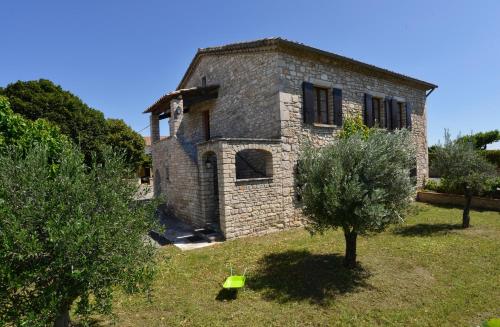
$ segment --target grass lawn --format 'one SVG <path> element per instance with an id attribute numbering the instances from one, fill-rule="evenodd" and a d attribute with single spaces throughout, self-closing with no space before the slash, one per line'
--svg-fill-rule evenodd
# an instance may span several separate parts
<path id="1" fill-rule="evenodd" d="M 471 215 L 472 227 L 468 230 L 460 230 L 461 210 L 417 204 L 415 214 L 403 225 L 374 236 L 358 238 L 358 260 L 362 267 L 352 273 L 341 266 L 344 247 L 343 233 L 336 231 L 311 237 L 306 231 L 300 229 L 231 241 L 212 247 L 185 252 L 169 246 L 162 248 L 159 262 L 160 268 L 150 303 L 141 295 L 128 296 L 120 293 L 114 299 L 115 319 L 101 320 L 100 324 L 115 323 L 120 326 L 372 326 L 476 326 L 487 318 L 500 317 L 500 212 L 473 211 Z M 229 263 L 239 271 L 248 268 L 247 288 L 233 300 L 221 291 L 221 286 L 229 271 Z"/>

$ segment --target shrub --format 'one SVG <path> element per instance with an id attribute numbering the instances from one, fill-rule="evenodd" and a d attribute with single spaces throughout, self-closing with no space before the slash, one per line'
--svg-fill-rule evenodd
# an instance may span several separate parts
<path id="1" fill-rule="evenodd" d="M 347 118 L 344 122 L 343 127 L 339 134 L 339 138 L 346 138 L 352 136 L 356 134 L 362 135 L 362 137 L 367 138 L 373 129 L 368 128 L 363 122 L 361 116 L 357 116 L 353 118 Z"/>
<path id="2" fill-rule="evenodd" d="M 486 183 L 485 189 L 482 195 L 485 196 L 489 197 L 500 198 L 500 176 L 497 176 L 497 177 L 490 180 Z"/>
<path id="3" fill-rule="evenodd" d="M 496 165 L 497 170 L 500 170 L 500 150 L 485 150 L 480 152 L 489 162 L 495 165 Z"/>
<path id="4" fill-rule="evenodd" d="M 442 178 L 440 181 L 432 180 L 428 180 L 425 185 L 425 189 L 431 191 L 442 193 L 448 193 L 453 194 L 464 195 L 464 190 L 456 187 L 451 187 L 447 181 L 447 180 Z M 475 195 L 486 197 L 500 198 L 500 176 L 495 178 L 489 179 L 485 182 L 484 189 Z"/>
<path id="5" fill-rule="evenodd" d="M 427 190 L 437 192 L 442 192 L 444 191 L 439 181 L 433 180 L 431 179 L 427 181 L 424 188 Z"/>

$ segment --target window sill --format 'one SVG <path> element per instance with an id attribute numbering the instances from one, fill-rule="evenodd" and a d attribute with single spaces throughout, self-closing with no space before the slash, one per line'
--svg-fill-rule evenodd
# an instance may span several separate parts
<path id="1" fill-rule="evenodd" d="M 236 179 L 236 183 L 241 183 L 256 182 L 267 181 L 271 181 L 274 179 L 271 177 L 264 177 L 262 178 L 252 178 L 240 179 Z"/>
<path id="2" fill-rule="evenodd" d="M 313 123 L 314 128 L 315 127 L 324 128 L 339 128 L 339 126 L 332 124 L 325 124 L 317 123 Z"/>

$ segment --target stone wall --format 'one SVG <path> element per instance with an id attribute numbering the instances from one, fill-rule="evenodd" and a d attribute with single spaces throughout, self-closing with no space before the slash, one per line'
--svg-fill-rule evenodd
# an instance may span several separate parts
<path id="1" fill-rule="evenodd" d="M 221 219 L 224 223 L 226 238 L 230 238 L 267 233 L 298 225 L 300 225 L 290 217 L 285 215 L 283 204 L 283 182 L 290 171 L 285 171 L 281 160 L 282 148 L 280 140 L 226 140 L 221 143 L 221 168 L 222 175 L 220 188 L 222 192 L 221 203 Z M 266 151 L 272 155 L 272 177 L 264 178 L 236 179 L 236 153 L 247 149 Z"/>
<path id="2" fill-rule="evenodd" d="M 253 52 L 247 53 L 202 57 L 191 76 L 184 87 L 200 86 L 202 77 L 206 77 L 207 85 L 220 84 L 218 97 L 215 102 L 210 118 L 210 129 L 213 138 L 279 138 L 279 130 L 280 126 L 279 115 L 277 108 L 277 88 L 278 78 L 276 65 L 277 52 Z"/>
<path id="3" fill-rule="evenodd" d="M 193 159 L 191 155 L 177 138 L 171 136 L 152 145 L 154 179 L 156 182 L 158 173 L 160 174 L 161 184 L 160 188 L 155 187 L 155 195 L 165 198 L 168 207 L 172 209 L 175 215 L 187 222 L 199 226 L 203 225 L 205 221 L 201 221 L 201 214 L 199 204 L 199 195 L 200 189 L 199 185 L 197 161 Z M 157 194 L 159 189 L 162 194 Z"/>
<path id="4" fill-rule="evenodd" d="M 345 65 L 341 65 L 333 60 L 321 57 L 307 56 L 296 54 L 280 53 L 278 60 L 278 69 L 280 73 L 280 91 L 279 96 L 281 123 L 281 138 L 291 152 L 291 160 L 296 161 L 300 146 L 306 139 L 319 146 L 332 140 L 339 131 L 341 127 L 316 124 L 304 124 L 302 109 L 302 84 L 305 80 L 318 86 L 342 89 L 342 98 L 343 118 L 352 117 L 363 114 L 364 102 L 364 94 L 367 93 L 380 98 L 393 97 L 402 102 L 406 102 L 412 104 L 412 128 L 411 132 L 417 149 L 417 184 L 420 188 L 428 177 L 427 143 L 426 130 L 425 90 L 404 82 L 394 80 L 371 73 L 367 73 Z"/>
<path id="5" fill-rule="evenodd" d="M 465 197 L 462 195 L 444 193 L 440 193 L 427 191 L 419 191 L 417 195 L 417 201 L 433 204 L 437 204 L 457 206 L 464 208 L 465 204 Z M 471 208 L 490 210 L 496 211 L 500 211 L 500 199 L 480 197 L 473 197 L 471 203 Z"/>

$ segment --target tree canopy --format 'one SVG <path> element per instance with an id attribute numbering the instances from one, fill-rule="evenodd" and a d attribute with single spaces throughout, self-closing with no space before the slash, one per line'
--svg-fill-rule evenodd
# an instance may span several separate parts
<path id="1" fill-rule="evenodd" d="M 365 128 L 355 128 L 351 125 L 361 124 L 358 122 L 348 123 L 340 140 L 320 148 L 306 147 L 300 159 L 298 167 L 299 191 L 304 205 L 303 211 L 310 221 L 310 231 L 321 232 L 329 228 L 342 228 L 346 239 L 346 252 L 345 265 L 350 268 L 354 267 L 356 258 L 356 238 L 358 234 L 366 234 L 384 230 L 388 225 L 402 220 L 414 194 L 414 181 L 410 176 L 410 171 L 414 165 L 414 151 L 409 133 L 405 130 L 400 130 L 390 133 L 375 128 L 367 132 Z"/>
<path id="2" fill-rule="evenodd" d="M 500 130 L 491 130 L 493 131 L 481 132 L 477 133 L 460 137 L 455 141 L 460 142 L 471 143 L 476 149 L 485 150 L 487 145 L 495 142 L 500 141 Z"/>
<path id="3" fill-rule="evenodd" d="M 53 123 L 60 128 L 61 133 L 68 136 L 74 143 L 78 145 L 85 156 L 86 163 L 91 164 L 93 153 L 102 159 L 102 149 L 105 144 L 110 144 L 118 150 L 126 153 L 130 164 L 136 165 L 141 162 L 141 157 L 144 150 L 144 142 L 141 136 L 124 123 L 118 123 L 114 120 L 106 120 L 102 112 L 91 108 L 75 95 L 46 79 L 42 79 L 34 81 L 17 81 L 0 90 L 0 95 L 6 96 L 9 100 L 13 111 L 20 114 L 27 119 L 34 120 L 41 118 Z"/>
<path id="4" fill-rule="evenodd" d="M 116 149 L 119 149 L 123 151 L 127 162 L 136 167 L 143 163 L 147 163 L 148 159 L 145 154 L 144 149 L 144 138 L 134 131 L 121 119 L 107 119 L 106 122 L 107 128 L 106 143 Z"/>
<path id="5" fill-rule="evenodd" d="M 0 155 L 0 265 L 0 325 L 39 326 L 53 325 L 56 320 L 58 326 L 68 326 L 69 310 L 75 305 L 76 314 L 87 317 L 93 313 L 110 313 L 114 286 L 121 286 L 126 292 L 147 291 L 154 272 L 154 247 L 144 240 L 147 234 L 154 226 L 154 202 L 134 201 L 139 187 L 135 181 L 130 179 L 129 170 L 125 165 L 121 156 L 104 149 L 103 163 L 86 166 L 80 151 L 73 145 L 65 146 L 59 155 L 57 165 L 54 170 L 46 145 L 40 144 L 30 148 L 24 153 L 14 146 Z"/>
<path id="6" fill-rule="evenodd" d="M 128 291 L 146 290 L 153 273 L 153 249 L 143 238 L 154 225 L 153 213 L 155 202 L 141 203 L 134 200 L 138 193 L 138 185 L 131 177 L 130 167 L 125 162 L 122 154 L 117 154 L 108 147 L 102 149 L 102 160 L 98 162 L 94 159 L 90 165 L 85 164 L 83 154 L 55 125 L 43 119 L 31 121 L 12 111 L 6 97 L 0 97 L 0 325 L 41 326 L 51 325 L 56 320 L 67 326 L 68 311 L 73 303 L 77 300 L 77 313 L 86 316 L 94 312 L 110 313 L 111 308 L 112 290 L 113 286 L 122 286 Z"/>
<path id="7" fill-rule="evenodd" d="M 6 97 L 0 96 L 0 153 L 5 152 L 12 146 L 16 146 L 16 149 L 24 153 L 29 149 L 38 144 L 44 144 L 48 150 L 50 158 L 55 158 L 56 155 L 61 152 L 64 147 L 68 145 L 70 141 L 66 136 L 62 135 L 58 127 L 51 123 L 43 119 L 38 119 L 34 121 L 29 120 L 18 114 L 15 114 L 10 107 L 10 104 Z"/>

